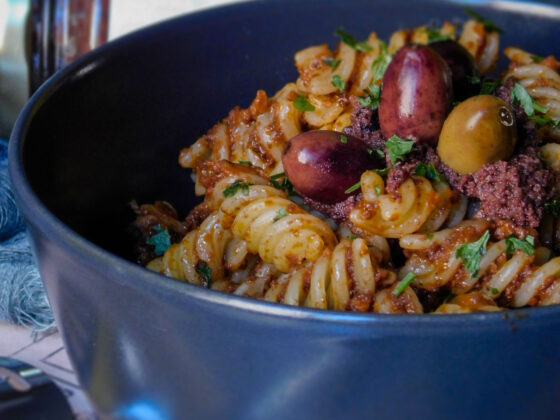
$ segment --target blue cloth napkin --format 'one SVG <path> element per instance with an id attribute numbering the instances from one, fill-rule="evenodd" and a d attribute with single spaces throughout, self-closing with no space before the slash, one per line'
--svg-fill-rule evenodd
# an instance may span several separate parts
<path id="1" fill-rule="evenodd" d="M 54 320 L 40 276 L 33 256 L 30 247 L 23 219 L 17 208 L 7 173 L 7 141 L 0 139 L 0 320 L 20 325 L 31 327 L 38 332 L 54 328 Z"/>

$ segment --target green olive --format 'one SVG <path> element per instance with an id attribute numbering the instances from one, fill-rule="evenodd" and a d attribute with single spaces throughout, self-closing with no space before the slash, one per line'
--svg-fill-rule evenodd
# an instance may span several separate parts
<path id="1" fill-rule="evenodd" d="M 516 142 L 516 124 L 514 115 L 508 104 L 496 97 L 489 95 L 478 95 L 464 101 L 454 108 L 445 121 L 439 139 L 437 150 L 442 161 L 460 174 L 474 173 L 485 164 L 507 159 L 512 155 Z"/>

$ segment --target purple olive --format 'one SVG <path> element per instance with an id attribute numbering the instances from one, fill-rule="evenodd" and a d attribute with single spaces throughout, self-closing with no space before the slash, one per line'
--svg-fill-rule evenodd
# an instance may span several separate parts
<path id="1" fill-rule="evenodd" d="M 379 119 L 382 133 L 386 139 L 394 135 L 420 142 L 436 143 L 444 121 L 451 108 L 453 100 L 452 75 L 448 65 L 434 50 L 427 46 L 412 44 L 403 47 L 395 54 L 384 75 L 379 110 Z"/>
<path id="2" fill-rule="evenodd" d="M 475 61 L 471 54 L 460 44 L 453 40 L 446 40 L 432 43 L 429 46 L 439 54 L 446 62 L 450 68 L 452 74 L 454 97 L 455 101 L 462 101 L 472 96 L 477 95 L 480 91 L 480 75 Z"/>
<path id="3" fill-rule="evenodd" d="M 350 195 L 344 192 L 359 181 L 362 173 L 367 170 L 384 167 L 384 162 L 370 154 L 366 145 L 357 138 L 334 131 L 308 131 L 300 134 L 291 139 L 284 153 L 282 160 L 285 172 L 297 192 L 314 200 L 327 204 L 336 203 L 344 200 Z"/>

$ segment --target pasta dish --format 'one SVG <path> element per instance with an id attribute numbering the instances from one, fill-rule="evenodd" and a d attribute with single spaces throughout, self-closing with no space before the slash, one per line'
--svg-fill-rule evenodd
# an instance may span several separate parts
<path id="1" fill-rule="evenodd" d="M 335 32 L 340 41 L 333 52 L 327 44 L 312 46 L 294 54 L 299 77 L 271 96 L 260 89 L 248 108 L 237 107 L 179 155 L 179 165 L 192 170 L 195 193 L 205 198 L 183 220 L 169 203 L 132 204 L 137 216 L 134 224 L 138 238 L 138 261 L 149 269 L 195 285 L 268 301 L 314 308 L 385 313 L 464 313 L 560 303 L 560 222 L 560 197 L 557 189 L 560 164 L 560 63 L 552 56 L 542 57 L 512 46 L 504 49 L 510 66 L 497 70 L 501 27 L 468 9 L 469 17 L 460 30 L 446 21 L 441 27 L 425 26 L 394 32 L 387 43 L 373 33 L 361 41 L 341 28 Z"/>

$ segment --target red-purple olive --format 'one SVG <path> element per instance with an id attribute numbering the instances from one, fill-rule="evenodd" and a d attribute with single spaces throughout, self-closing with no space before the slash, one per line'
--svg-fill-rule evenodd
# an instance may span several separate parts
<path id="1" fill-rule="evenodd" d="M 291 139 L 284 153 L 282 160 L 285 172 L 297 192 L 314 200 L 328 204 L 335 203 L 345 200 L 350 194 L 344 193 L 347 189 L 359 181 L 362 173 L 366 170 L 384 167 L 384 162 L 370 154 L 366 145 L 357 138 L 334 131 L 308 131 L 300 134 Z"/>
<path id="2" fill-rule="evenodd" d="M 434 50 L 427 46 L 412 44 L 403 47 L 396 53 L 388 67 L 383 78 L 381 98 L 379 109 L 379 119 L 382 132 L 385 138 L 389 138 L 393 135 L 421 142 L 436 143 L 444 121 L 451 108 L 453 100 L 452 75 L 448 65 Z"/>
<path id="3" fill-rule="evenodd" d="M 460 44 L 453 40 L 447 40 L 431 43 L 429 46 L 439 54 L 447 63 L 452 73 L 454 97 L 454 101 L 462 101 L 467 98 L 476 95 L 480 92 L 480 75 L 475 61 L 471 54 Z"/>

